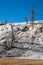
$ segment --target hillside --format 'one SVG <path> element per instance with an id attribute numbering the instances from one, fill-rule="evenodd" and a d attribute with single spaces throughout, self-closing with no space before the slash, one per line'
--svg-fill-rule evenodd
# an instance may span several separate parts
<path id="1" fill-rule="evenodd" d="M 27 23 L 20 24 L 22 23 L 16 24 L 11 23 L 13 24 L 8 23 L 10 24 L 0 25 L 0 57 L 15 57 L 22 58 L 35 59 L 43 59 L 43 22 L 42 24 L 43 20 L 40 24 L 38 20 L 37 24 L 35 23 L 32 27 L 30 23 L 26 24 Z M 12 32 L 12 30 L 13 30 L 13 31 Z"/>

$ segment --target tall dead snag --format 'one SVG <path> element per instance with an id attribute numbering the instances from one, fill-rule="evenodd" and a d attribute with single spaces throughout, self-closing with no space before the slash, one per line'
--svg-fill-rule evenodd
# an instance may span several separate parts
<path id="1" fill-rule="evenodd" d="M 34 6 L 32 6 L 31 13 L 31 18 L 30 16 L 31 20 L 31 24 L 33 30 L 34 27 L 34 21 L 35 15 L 34 10 Z M 32 44 L 33 42 L 33 41 L 35 37 L 33 35 L 32 37 Z"/>
<path id="2" fill-rule="evenodd" d="M 31 23 L 32 27 L 34 23 L 35 12 L 34 14 L 34 7 L 32 7 L 31 14 Z"/>

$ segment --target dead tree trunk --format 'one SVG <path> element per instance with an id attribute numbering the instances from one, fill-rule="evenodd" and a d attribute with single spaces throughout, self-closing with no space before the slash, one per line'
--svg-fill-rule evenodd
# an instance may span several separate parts
<path id="1" fill-rule="evenodd" d="M 14 47 L 15 38 L 14 35 L 13 26 L 14 25 L 10 24 L 12 32 L 11 34 L 12 38 L 11 46 Z"/>
<path id="2" fill-rule="evenodd" d="M 28 24 L 28 20 L 26 16 L 24 18 L 26 22 L 26 24 Z"/>

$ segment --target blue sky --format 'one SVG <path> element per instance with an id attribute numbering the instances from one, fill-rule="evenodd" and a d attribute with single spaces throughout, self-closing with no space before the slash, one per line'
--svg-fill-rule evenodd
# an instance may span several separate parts
<path id="1" fill-rule="evenodd" d="M 43 0 L 0 0 L 0 22 L 4 22 L 7 18 L 8 22 L 20 22 L 21 20 L 21 22 L 25 21 L 24 18 L 24 16 L 27 16 L 29 19 L 31 14 L 30 13 L 30 12 L 33 5 L 34 5 L 35 15 L 35 20 L 42 20 L 43 18 Z"/>

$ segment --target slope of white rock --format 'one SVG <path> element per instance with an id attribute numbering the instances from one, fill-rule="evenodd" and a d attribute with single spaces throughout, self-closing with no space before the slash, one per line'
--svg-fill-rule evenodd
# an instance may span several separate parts
<path id="1" fill-rule="evenodd" d="M 12 24 L 14 23 L 10 24 L 11 23 L 4 25 L 0 25 L 0 57 L 16 57 L 20 58 L 33 59 L 43 59 L 43 24 L 35 24 L 34 23 L 33 28 L 30 23 L 26 24 L 27 23 L 24 23 L 20 24 L 22 23 L 18 24 Z M 14 39 L 12 43 L 12 33 L 15 39 Z M 11 24 L 13 27 L 13 34 L 12 31 Z M 12 46 L 13 44 L 13 48 Z"/>

